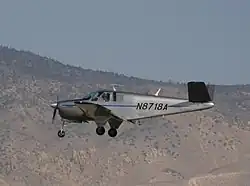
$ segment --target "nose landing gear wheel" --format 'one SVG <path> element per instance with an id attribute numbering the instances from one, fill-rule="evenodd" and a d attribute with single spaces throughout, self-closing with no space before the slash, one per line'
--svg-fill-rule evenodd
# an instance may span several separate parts
<path id="1" fill-rule="evenodd" d="M 63 138 L 65 135 L 65 131 L 61 130 L 59 130 L 58 133 L 58 137 Z"/>
<path id="2" fill-rule="evenodd" d="M 99 135 L 103 135 L 105 132 L 105 128 L 103 127 L 97 127 L 96 130 L 96 134 Z"/>
<path id="3" fill-rule="evenodd" d="M 113 128 L 111 128 L 110 130 L 109 128 L 108 135 L 111 137 L 115 137 L 117 134 L 117 130 Z"/>

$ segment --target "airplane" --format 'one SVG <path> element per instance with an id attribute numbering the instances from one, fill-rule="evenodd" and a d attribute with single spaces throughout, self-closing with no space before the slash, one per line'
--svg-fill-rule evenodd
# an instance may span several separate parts
<path id="1" fill-rule="evenodd" d="M 213 99 L 214 91 L 214 85 L 207 85 L 203 82 L 199 81 L 191 81 L 187 83 L 188 91 L 188 99 L 160 96 L 159 95 L 160 89 L 153 95 L 147 95 L 139 93 L 120 91 L 113 88 L 113 90 L 99 90 L 89 93 L 86 97 L 75 99 L 58 101 L 50 105 L 54 110 L 52 118 L 52 123 L 54 123 L 55 116 L 58 109 L 62 122 L 61 128 L 58 132 L 58 136 L 61 138 L 65 136 L 64 126 L 65 122 L 72 123 L 88 123 L 93 120 L 97 126 L 96 130 L 96 134 L 102 136 L 105 132 L 105 125 L 109 124 L 108 136 L 112 137 L 116 137 L 118 132 L 117 131 L 123 122 L 126 121 L 135 124 L 140 120 L 145 119 L 184 113 L 205 110 L 214 107 Z"/>

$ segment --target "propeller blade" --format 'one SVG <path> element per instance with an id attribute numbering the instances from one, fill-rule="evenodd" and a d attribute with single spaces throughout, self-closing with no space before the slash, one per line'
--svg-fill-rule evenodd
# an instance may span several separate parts
<path id="1" fill-rule="evenodd" d="M 52 119 L 52 123 L 54 123 L 55 116 L 58 108 L 59 98 L 58 94 L 56 97 L 57 102 L 56 100 L 56 103 L 52 103 L 51 106 L 53 108 L 54 108 Z"/>
<path id="2" fill-rule="evenodd" d="M 52 122 L 53 124 L 54 122 L 55 117 L 57 109 L 58 108 L 55 108 L 53 113 Z"/>

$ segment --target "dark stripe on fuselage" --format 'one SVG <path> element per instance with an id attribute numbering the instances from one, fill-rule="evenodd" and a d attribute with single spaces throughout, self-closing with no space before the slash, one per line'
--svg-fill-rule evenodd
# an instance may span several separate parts
<path id="1" fill-rule="evenodd" d="M 137 107 L 137 105 L 124 105 L 118 104 L 120 105 L 116 104 L 102 104 L 102 106 L 109 107 L 121 107 L 125 108 L 123 107 L 132 108 Z M 186 107 L 191 105 L 187 103 L 189 102 L 185 102 L 185 104 L 182 104 L 170 105 L 167 107 Z M 62 107 L 73 107 L 77 105 L 72 104 L 63 104 L 59 106 Z"/>
<path id="2" fill-rule="evenodd" d="M 104 104 L 101 106 L 112 107 L 135 107 L 138 105 L 124 105 L 118 104 L 120 105 L 116 104 Z"/>
<path id="3" fill-rule="evenodd" d="M 133 107 L 136 107 L 138 105 L 123 105 L 109 104 L 103 104 L 100 106 L 111 107 L 131 107 L 129 108 Z M 72 104 L 63 104 L 59 106 L 62 107 L 73 107 L 77 105 Z"/>

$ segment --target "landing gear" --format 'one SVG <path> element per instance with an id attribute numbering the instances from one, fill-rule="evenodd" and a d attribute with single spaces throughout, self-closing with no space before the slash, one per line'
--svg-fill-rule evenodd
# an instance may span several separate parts
<path id="1" fill-rule="evenodd" d="M 108 135 L 111 137 L 116 137 L 117 133 L 117 130 L 114 128 L 110 128 L 108 132 Z"/>
<path id="2" fill-rule="evenodd" d="M 61 129 L 58 131 L 58 137 L 63 138 L 65 135 L 64 127 L 65 123 L 65 121 L 62 121 Z"/>
<path id="3" fill-rule="evenodd" d="M 99 135 L 104 135 L 105 131 L 105 128 L 102 126 L 98 126 L 96 129 L 96 134 Z M 111 137 L 115 137 L 117 134 L 117 130 L 114 128 L 110 128 L 108 131 L 108 135 Z"/>
<path id="4" fill-rule="evenodd" d="M 102 126 L 100 126 L 96 128 L 96 134 L 99 135 L 103 135 L 105 132 L 105 128 Z"/>
<path id="5" fill-rule="evenodd" d="M 65 135 L 65 131 L 63 130 L 59 130 L 58 133 L 58 137 L 63 138 Z"/>

